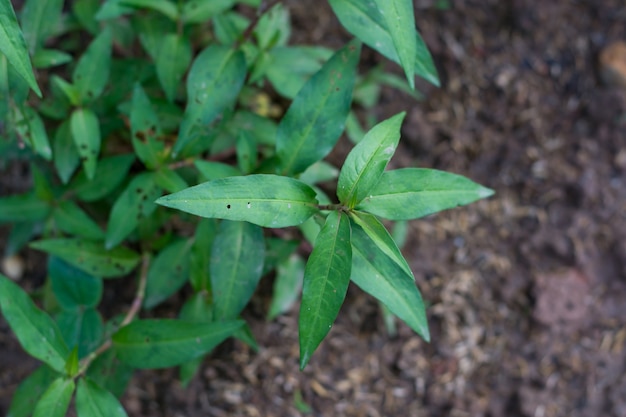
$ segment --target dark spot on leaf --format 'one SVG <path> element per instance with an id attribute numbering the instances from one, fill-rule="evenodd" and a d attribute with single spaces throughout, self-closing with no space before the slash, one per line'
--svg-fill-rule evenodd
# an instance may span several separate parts
<path id="1" fill-rule="evenodd" d="M 230 209 L 231 207 L 231 206 L 229 203 L 227 206 L 227 209 Z"/>
<path id="2" fill-rule="evenodd" d="M 143 340 L 147 343 L 150 343 L 151 339 L 148 337 L 147 337 Z"/>
<path id="3" fill-rule="evenodd" d="M 144 191 L 140 188 L 137 188 L 136 191 L 137 194 L 139 194 L 143 192 Z"/>
<path id="4" fill-rule="evenodd" d="M 124 269 L 122 265 L 118 263 L 116 263 L 115 262 L 114 267 L 119 270 L 123 270 Z"/>
<path id="5" fill-rule="evenodd" d="M 143 142 L 146 142 L 147 140 L 145 133 L 142 131 L 138 131 L 137 133 L 136 131 L 135 137 L 139 140 Z"/>
<path id="6" fill-rule="evenodd" d="M 340 89 L 341 88 L 337 87 L 336 86 L 335 91 L 340 91 Z"/>

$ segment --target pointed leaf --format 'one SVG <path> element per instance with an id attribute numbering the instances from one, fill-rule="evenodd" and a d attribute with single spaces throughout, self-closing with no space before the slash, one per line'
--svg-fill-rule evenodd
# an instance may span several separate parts
<path id="1" fill-rule="evenodd" d="M 407 275 L 413 278 L 413 274 L 406 260 L 403 256 L 395 241 L 381 222 L 374 216 L 368 213 L 354 211 L 350 213 L 350 219 L 363 230 L 377 247 L 381 251 L 399 265 Z"/>
<path id="2" fill-rule="evenodd" d="M 54 256 L 50 256 L 48 260 L 48 275 L 51 282 L 52 290 L 61 307 L 66 310 L 75 310 L 86 307 L 95 307 L 99 304 L 103 290 L 103 284 L 101 279 L 87 273 Z"/>
<path id="3" fill-rule="evenodd" d="M 93 101 L 101 95 L 108 81 L 111 64 L 111 56 L 112 34 L 109 28 L 105 29 L 93 40 L 79 60 L 73 73 L 72 80 L 80 95 L 80 99 L 82 103 L 88 103 Z"/>
<path id="4" fill-rule="evenodd" d="M 419 291 L 412 276 L 406 273 L 400 265 L 379 248 L 359 226 L 353 225 L 352 232 L 353 262 L 351 280 L 366 292 L 381 301 L 390 311 L 396 315 L 428 342 L 430 338 L 424 304 Z"/>
<path id="5" fill-rule="evenodd" d="M 356 208 L 390 220 L 404 220 L 415 219 L 447 209 L 471 203 L 479 199 L 491 196 L 494 192 L 462 176 L 438 170 L 415 168 L 406 168 L 385 172 L 378 183 L 368 196 Z"/>
<path id="6" fill-rule="evenodd" d="M 169 297 L 181 288 L 186 283 L 189 278 L 191 241 L 186 240 L 177 240 L 161 250 L 152 263 L 148 272 L 145 297 L 144 302 L 144 308 L 148 309 L 157 305 Z"/>
<path id="7" fill-rule="evenodd" d="M 92 34 L 97 34 L 100 28 L 99 23 L 96 19 L 96 15 L 101 5 L 101 0 L 76 0 L 72 2 L 72 12 L 82 27 Z"/>
<path id="8" fill-rule="evenodd" d="M 156 58 L 156 69 L 159 80 L 167 98 L 170 102 L 175 99 L 179 84 L 183 76 L 189 67 L 192 57 L 192 51 L 189 38 L 175 34 L 167 34 L 163 39 Z"/>
<path id="9" fill-rule="evenodd" d="M 161 195 L 161 190 L 156 186 L 153 174 L 145 171 L 134 178 L 120 195 L 112 207 L 106 234 L 105 247 L 108 249 L 112 248 L 121 243 L 136 227 L 141 220 L 149 216 L 156 208 L 154 200 Z"/>
<path id="10" fill-rule="evenodd" d="M 35 406 L 42 395 L 59 374 L 51 369 L 47 365 L 42 365 L 33 372 L 27 377 L 23 379 L 11 398 L 11 403 L 6 417 L 30 417 L 34 410 Z"/>
<path id="11" fill-rule="evenodd" d="M 103 388 L 111 392 L 115 397 L 120 398 L 124 393 L 131 377 L 133 373 L 133 369 L 126 364 L 120 361 L 113 349 L 109 349 L 101 355 L 96 358 L 89 367 L 87 371 L 87 376 Z"/>
<path id="12" fill-rule="evenodd" d="M 174 156 L 178 153 L 201 133 L 207 131 L 211 125 L 224 111 L 233 107 L 245 80 L 246 74 L 246 64 L 244 54 L 227 46 L 211 45 L 200 53 L 196 58 L 193 63 L 187 79 L 187 86 L 188 102 L 180 129 L 178 140 L 173 148 Z"/>
<path id="13" fill-rule="evenodd" d="M 64 310 L 59 313 L 56 318 L 66 343 L 73 348 L 78 348 L 78 355 L 80 359 L 95 351 L 100 344 L 102 340 L 104 332 L 104 326 L 100 314 L 94 309 L 92 307 L 70 311 L 71 310 Z"/>
<path id="14" fill-rule="evenodd" d="M 134 161 L 134 156 L 130 154 L 128 155 L 120 155 L 102 158 L 99 162 L 94 176 L 92 180 L 88 179 L 84 172 L 79 173 L 77 177 L 71 183 L 70 188 L 78 197 L 80 200 L 88 202 L 99 200 L 107 195 L 120 185 L 126 177 L 131 166 Z"/>
<path id="15" fill-rule="evenodd" d="M 369 194 L 370 190 L 377 184 L 387 165 L 396 150 L 400 137 L 400 127 L 406 113 L 403 112 L 380 123 L 370 130 L 365 136 L 352 150 L 348 155 L 340 172 L 337 189 L 337 195 L 342 203 L 352 208 Z"/>
<path id="16" fill-rule="evenodd" d="M 95 175 L 98 157 L 100 152 L 101 138 L 99 120 L 92 110 L 84 108 L 78 108 L 72 113 L 70 121 L 70 126 L 74 142 L 79 155 L 80 155 L 87 179 L 93 179 Z"/>
<path id="17" fill-rule="evenodd" d="M 202 23 L 206 22 L 214 16 L 221 13 L 226 10 L 230 9 L 234 4 L 234 0 L 187 0 L 183 6 L 182 13 L 182 21 L 189 24 Z"/>
<path id="18" fill-rule="evenodd" d="M 322 67 L 323 62 L 327 61 L 332 55 L 332 50 L 320 47 L 300 46 L 292 46 L 288 47 L 280 47 L 272 48 L 269 52 L 269 58 L 270 62 L 267 68 L 267 77 L 279 94 L 287 98 L 293 99 L 304 85 L 308 79 Z"/>
<path id="19" fill-rule="evenodd" d="M 295 254 L 279 264 L 277 268 L 276 277 L 273 287 L 273 295 L 268 314 L 268 320 L 272 320 L 279 315 L 288 311 L 296 301 L 301 290 L 303 281 L 305 264 L 301 257 Z"/>
<path id="20" fill-rule="evenodd" d="M 206 292 L 197 292 L 190 297 L 185 303 L 181 309 L 179 317 L 181 320 L 203 322 L 211 322 L 212 320 L 213 307 L 208 297 Z M 180 375 L 181 383 L 185 388 L 191 380 L 197 373 L 203 361 L 203 357 L 202 356 L 180 365 Z"/>
<path id="21" fill-rule="evenodd" d="M 88 378 L 81 378 L 78 382 L 75 404 L 78 416 L 101 417 L 126 417 L 127 415 L 119 401 L 108 391 L 104 389 Z"/>
<path id="22" fill-rule="evenodd" d="M 30 60 L 27 46 L 19 26 L 10 0 L 0 0 L 0 51 L 19 75 L 25 80 L 33 91 L 40 97 L 42 96 L 41 91 L 37 85 Z"/>
<path id="23" fill-rule="evenodd" d="M 28 45 L 29 53 L 34 54 L 47 38 L 53 33 L 55 27 L 60 22 L 64 0 L 26 0 L 20 14 L 20 19 L 23 31 L 24 37 Z"/>
<path id="24" fill-rule="evenodd" d="M 210 274 L 215 307 L 215 319 L 220 320 L 234 319 L 239 315 L 250 299 L 261 277 L 265 255 L 265 246 L 262 229 L 255 225 L 245 222 L 222 221 L 214 241 L 211 255 Z"/>
<path id="25" fill-rule="evenodd" d="M 347 46 L 335 53 L 325 65 L 314 75 L 307 82 L 299 92 L 279 124 L 276 142 L 277 153 L 282 163 L 282 172 L 286 174 L 296 174 L 302 172 L 311 165 L 325 157 L 333 148 L 344 129 L 345 122 L 349 112 L 361 46 L 357 41 L 352 41 Z"/>
<path id="26" fill-rule="evenodd" d="M 124 6 L 129 6 L 137 8 L 146 8 L 154 10 L 159 12 L 168 17 L 170 20 L 175 21 L 179 18 L 179 14 L 177 5 L 169 0 L 122 0 L 120 3 Z"/>
<path id="27" fill-rule="evenodd" d="M 242 130 L 237 137 L 236 145 L 237 161 L 239 167 L 243 173 L 248 174 L 256 169 L 258 156 L 257 153 L 257 145 L 252 136 Z"/>
<path id="28" fill-rule="evenodd" d="M 208 180 L 214 180 L 224 178 L 237 176 L 241 176 L 243 174 L 237 168 L 231 165 L 219 162 L 198 160 L 194 160 L 194 164 L 203 176 Z"/>
<path id="29" fill-rule="evenodd" d="M 70 401 L 75 388 L 74 379 L 64 377 L 60 377 L 55 380 L 52 383 L 44 393 L 36 404 L 33 414 L 33 417 L 64 417 L 69 407 Z"/>
<path id="30" fill-rule="evenodd" d="M 38 154 L 47 160 L 52 160 L 52 153 L 44 123 L 39 115 L 35 110 L 28 106 L 20 107 L 15 105 L 14 109 L 15 115 L 16 130 L 20 137 L 32 148 L 34 152 Z"/>
<path id="31" fill-rule="evenodd" d="M 70 201 L 63 201 L 58 204 L 53 213 L 53 217 L 59 229 L 69 234 L 87 239 L 96 240 L 104 239 L 104 232 L 93 219 L 92 219 L 77 205 Z"/>
<path id="32" fill-rule="evenodd" d="M 194 243 L 191 251 L 190 282 L 195 292 L 199 292 L 203 291 L 210 293 L 210 263 L 211 252 L 214 240 L 217 234 L 218 223 L 216 219 L 201 219 L 196 228 L 194 236 Z"/>
<path id="33" fill-rule="evenodd" d="M 162 133 L 158 115 L 154 110 L 150 101 L 140 84 L 136 83 L 134 88 L 132 100 L 130 117 L 132 140 L 133 147 L 138 158 L 149 168 L 157 167 L 165 158 L 164 152 L 165 146 L 164 142 L 158 139 Z"/>
<path id="34" fill-rule="evenodd" d="M 106 250 L 102 243 L 79 239 L 47 239 L 34 242 L 30 245 L 32 248 L 43 251 L 56 256 L 86 272 L 95 276 L 106 278 L 111 278 L 126 275 L 134 269 L 139 261 L 139 255 L 129 249 L 120 246 L 110 250 Z"/>
<path id="35" fill-rule="evenodd" d="M 385 21 L 395 49 L 410 85 L 413 90 L 414 87 L 415 57 L 417 53 L 417 44 L 415 34 L 415 18 L 412 0 L 375 0 L 379 10 Z"/>
<path id="36" fill-rule="evenodd" d="M 177 173 L 166 166 L 162 166 L 160 169 L 154 172 L 154 180 L 157 186 L 163 189 L 168 192 L 172 193 L 181 191 L 189 187 L 189 186 L 182 176 Z"/>
<path id="37" fill-rule="evenodd" d="M 352 249 L 350 244 L 351 234 L 349 219 L 347 215 L 333 210 L 329 215 L 316 240 L 314 248 L 307 262 L 304 273 L 304 279 L 299 320 L 300 366 L 302 370 L 309 361 L 313 353 L 330 330 L 345 298 L 349 283 L 352 260 Z"/>
<path id="38" fill-rule="evenodd" d="M 43 220 L 47 217 L 51 210 L 49 203 L 38 198 L 33 191 L 25 194 L 13 195 L 4 197 L 0 197 L 0 223 L 35 222 Z"/>
<path id="39" fill-rule="evenodd" d="M 17 285 L 0 273 L 0 308 L 4 317 L 17 337 L 24 350 L 34 357 L 44 362 L 60 373 L 64 373 L 66 359 L 69 354 L 69 350 L 64 342 L 59 328 L 49 315 L 35 306 L 29 295 Z"/>
<path id="40" fill-rule="evenodd" d="M 298 225 L 318 211 L 316 204 L 315 193 L 308 185 L 291 178 L 272 175 L 259 174 L 241 177 L 232 177 L 210 181 L 158 199 L 157 204 L 176 209 L 204 217 L 246 221 L 265 227 L 284 227 Z"/>
<path id="41" fill-rule="evenodd" d="M 137 320 L 122 328 L 113 335 L 113 345 L 121 360 L 136 368 L 149 369 L 175 366 L 206 354 L 244 325 L 242 321 L 227 321 L 216 323 L 205 323 L 163 319 L 161 320 Z"/>
<path id="42" fill-rule="evenodd" d="M 72 56 L 62 51 L 50 49 L 40 49 L 33 57 L 33 65 L 37 68 L 43 69 L 58 66 L 72 61 Z"/>
<path id="43" fill-rule="evenodd" d="M 56 132 L 54 139 L 53 146 L 54 164 L 58 174 L 64 184 L 67 184 L 80 163 L 80 157 L 74 143 L 69 121 L 65 121 L 59 127 Z"/>

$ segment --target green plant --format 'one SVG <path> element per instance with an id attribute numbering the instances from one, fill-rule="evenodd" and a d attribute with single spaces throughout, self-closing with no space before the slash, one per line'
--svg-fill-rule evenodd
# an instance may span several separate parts
<path id="1" fill-rule="evenodd" d="M 302 369 L 328 333 L 343 303 L 350 280 L 373 296 L 426 340 L 429 336 L 424 305 L 407 262 L 380 219 L 403 222 L 490 196 L 492 191 L 456 174 L 417 168 L 385 170 L 398 145 L 404 112 L 378 123 L 363 134 L 352 109 L 353 97 L 365 108 L 373 106 L 380 83 L 394 84 L 413 94 L 416 74 L 437 85 L 438 81 L 432 59 L 415 27 L 411 0 L 328 0 L 338 20 L 357 38 L 335 52 L 319 46 L 289 46 L 289 13 L 279 2 L 219 0 L 75 0 L 66 14 L 61 0 L 27 0 L 21 12 L 22 32 L 8 0 L 0 0 L 0 98 L 0 114 L 5 114 L 2 152 L 31 162 L 34 190 L 0 198 L 0 222 L 13 224 L 6 249 L 13 254 L 30 241 L 30 247 L 48 253 L 48 283 L 41 293 L 47 312 L 41 311 L 18 285 L 0 275 L 0 308 L 26 352 L 45 363 L 20 384 L 8 415 L 64 415 L 74 394 L 78 415 L 126 415 L 118 401 L 133 369 L 179 366 L 185 384 L 194 375 L 204 355 L 231 335 L 255 347 L 254 337 L 240 316 L 262 276 L 275 271 L 274 296 L 268 315 L 270 319 L 292 307 L 302 287 L 299 327 Z M 137 279 L 135 300 L 125 315 L 104 320 L 98 311 L 105 279 Z M 357 71 L 362 41 L 403 68 L 407 81 L 376 69 L 360 77 Z M 177 319 L 138 319 L 140 309 L 150 310 L 188 284 L 192 290 Z M 347 126 L 356 144 L 339 170 L 324 161 Z M 41 97 L 28 56 L 45 77 L 44 100 L 28 96 L 29 86 Z M 266 85 L 291 102 L 284 115 L 268 99 Z M 317 184 L 337 180 L 335 201 Z M 314 246 L 308 257 L 299 245 L 304 238 Z M 256 8 L 256 15 L 249 20 L 242 12 Z M 87 46 L 82 42 L 84 32 L 94 37 Z"/>

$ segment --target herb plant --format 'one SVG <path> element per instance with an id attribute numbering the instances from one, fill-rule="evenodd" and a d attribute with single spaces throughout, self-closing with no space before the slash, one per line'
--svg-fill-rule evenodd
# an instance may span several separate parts
<path id="1" fill-rule="evenodd" d="M 17 284 L 0 274 L 0 308 L 25 351 L 44 363 L 19 386 L 8 415 L 64 416 L 73 396 L 78 416 L 126 415 L 119 402 L 133 369 L 180 366 L 180 377 L 185 384 L 193 377 L 205 355 L 227 338 L 235 337 L 255 347 L 254 336 L 240 316 L 263 276 L 274 273 L 274 296 L 268 312 L 269 320 L 289 309 L 301 293 L 299 323 L 300 365 L 303 369 L 331 328 L 351 281 L 373 296 L 423 338 L 429 340 L 425 308 L 409 266 L 381 219 L 400 221 L 415 219 L 489 196 L 493 192 L 459 175 L 423 168 L 385 170 L 399 143 L 403 112 L 362 131 L 352 105 L 375 106 L 379 85 L 388 83 L 415 95 L 415 75 L 435 84 L 439 83 L 433 62 L 416 28 L 411 0 L 328 0 L 337 19 L 355 38 L 336 52 L 321 46 L 289 45 L 289 10 L 278 1 L 242 0 L 77 0 L 64 6 L 64 0 L 27 0 L 20 12 L 21 29 L 9 0 L 0 0 L 0 113 L 3 117 L 0 155 L 5 159 L 14 156 L 31 165 L 34 190 L 0 198 L 0 222 L 12 224 L 6 254 L 17 252 L 25 245 L 48 254 L 47 284 L 42 290 L 45 312 Z M 135 299 L 124 316 L 104 318 L 98 310 L 107 279 L 123 279 L 136 288 Z M 357 69 L 363 43 L 401 66 L 406 79 L 375 69 L 360 76 Z M 158 305 L 186 286 L 191 289 L 177 319 L 140 318 L 142 312 Z M 356 143 L 339 170 L 325 160 L 347 127 L 349 137 Z M 271 97 L 290 102 L 285 114 Z M 336 198 L 328 195 L 335 187 L 319 187 L 336 180 Z"/>

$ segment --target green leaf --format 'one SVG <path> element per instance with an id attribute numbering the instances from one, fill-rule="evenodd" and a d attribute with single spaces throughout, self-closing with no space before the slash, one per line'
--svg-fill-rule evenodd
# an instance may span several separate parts
<path id="1" fill-rule="evenodd" d="M 80 93 L 78 89 L 73 85 L 66 81 L 62 78 L 56 75 L 51 75 L 52 87 L 56 88 L 61 91 L 72 105 L 77 106 L 80 104 Z"/>
<path id="2" fill-rule="evenodd" d="M 33 57 L 33 65 L 37 68 L 43 69 L 58 66 L 72 61 L 72 56 L 62 51 L 51 49 L 39 49 Z"/>
<path id="3" fill-rule="evenodd" d="M 99 303 L 101 299 L 103 290 L 103 284 L 101 279 L 85 272 L 54 256 L 50 256 L 48 260 L 48 275 L 51 282 L 52 290 L 61 307 L 66 310 L 77 310 L 86 307 L 96 307 Z"/>
<path id="4" fill-rule="evenodd" d="M 51 383 L 51 384 L 36 404 L 33 414 L 33 417 L 64 417 L 69 407 L 70 401 L 75 388 L 74 379 L 63 377 L 59 377 Z"/>
<path id="5" fill-rule="evenodd" d="M 175 34 L 167 34 L 164 37 L 158 52 L 155 64 L 158 78 L 167 98 L 170 102 L 175 99 L 179 84 L 183 76 L 189 67 L 192 57 L 192 51 L 189 38 Z"/>
<path id="6" fill-rule="evenodd" d="M 207 292 L 197 292 L 190 297 L 185 303 L 181 309 L 179 317 L 181 320 L 203 322 L 212 322 L 212 317 L 213 307 L 207 296 Z M 186 388 L 188 384 L 198 371 L 199 370 L 203 360 L 202 356 L 184 363 L 180 367 L 180 377 L 182 386 Z"/>
<path id="7" fill-rule="evenodd" d="M 210 255 L 214 240 L 217 233 L 218 222 L 214 219 L 201 219 L 196 228 L 194 236 L 194 243 L 191 250 L 190 269 L 190 282 L 195 292 L 210 291 Z"/>
<path id="8" fill-rule="evenodd" d="M 273 7 L 262 15 L 255 29 L 254 33 L 260 48 L 264 50 L 268 50 L 277 46 L 283 46 L 287 44 L 291 33 L 291 29 L 289 13 L 287 9 L 282 4 L 278 3 Z"/>
<path id="9" fill-rule="evenodd" d="M 370 193 L 356 208 L 390 220 L 404 220 L 415 219 L 447 209 L 471 203 L 479 199 L 491 196 L 494 192 L 462 176 L 438 170 L 417 168 L 406 168 L 385 172 L 378 183 Z"/>
<path id="10" fill-rule="evenodd" d="M 157 204 L 177 209 L 196 215 L 204 217 L 245 221 L 265 227 L 277 228 L 298 225 L 314 214 L 318 212 L 315 191 L 305 184 L 291 178 L 272 175 L 259 174 L 240 177 L 232 177 L 210 181 L 158 199 Z"/>
<path id="11" fill-rule="evenodd" d="M 65 121 L 58 128 L 55 135 L 53 145 L 54 164 L 61 181 L 65 184 L 67 184 L 80 163 L 80 157 L 74 144 L 69 122 Z"/>
<path id="12" fill-rule="evenodd" d="M 34 191 L 25 194 L 13 195 L 4 197 L 0 197 L 0 223 L 35 222 L 43 220 L 47 217 L 51 210 L 50 206 L 47 202 L 40 199 L 35 195 Z"/>
<path id="13" fill-rule="evenodd" d="M 61 16 L 64 0 L 26 0 L 20 14 L 20 19 L 23 31 L 24 38 L 28 45 L 28 49 L 31 54 L 35 54 L 39 48 L 54 31 L 61 19 Z"/>
<path id="14" fill-rule="evenodd" d="M 76 0 L 72 2 L 72 11 L 77 20 L 86 30 L 92 34 L 97 34 L 99 30 L 99 23 L 96 18 L 96 15 L 100 6 L 101 0 Z"/>
<path id="15" fill-rule="evenodd" d="M 71 182 L 70 187 L 80 200 L 88 202 L 99 200 L 107 195 L 120 185 L 126 177 L 131 166 L 134 161 L 134 155 L 128 154 L 102 158 L 99 162 L 94 176 L 92 180 L 88 179 L 84 171 L 79 173 L 75 180 Z"/>
<path id="16" fill-rule="evenodd" d="M 352 236 L 353 259 L 351 280 L 366 292 L 381 301 L 386 307 L 428 342 L 430 338 L 424 304 L 422 298 L 413 278 L 396 261 L 391 258 L 377 246 L 359 225 L 352 225 Z"/>
<path id="17" fill-rule="evenodd" d="M 58 327 L 49 315 L 35 306 L 28 294 L 17 285 L 0 273 L 0 308 L 6 320 L 18 339 L 24 350 L 32 356 L 44 362 L 60 373 L 64 372 L 66 359 L 70 353 Z"/>
<path id="18" fill-rule="evenodd" d="M 297 95 L 278 126 L 276 145 L 277 153 L 282 163 L 282 173 L 287 174 L 296 174 L 302 172 L 311 165 L 325 157 L 332 149 L 343 131 L 346 119 L 350 109 L 352 94 L 361 47 L 357 41 L 352 41 L 347 46 L 335 53 L 327 63 L 314 75 L 307 82 Z"/>
<path id="19" fill-rule="evenodd" d="M 286 98 L 293 99 L 304 85 L 309 78 L 321 68 L 323 63 L 331 57 L 333 51 L 327 48 L 306 46 L 291 46 L 287 47 L 277 47 L 270 50 L 268 55 L 270 61 L 266 70 L 268 79 L 279 94 Z"/>
<path id="20" fill-rule="evenodd" d="M 93 40 L 79 60 L 74 70 L 72 77 L 72 82 L 79 92 L 81 103 L 88 103 L 93 101 L 101 95 L 108 81 L 110 72 L 111 62 L 112 32 L 107 27 Z"/>
<path id="21" fill-rule="evenodd" d="M 227 11 L 216 16 L 212 19 L 216 38 L 217 38 L 218 42 L 224 45 L 232 45 L 240 39 L 247 27 L 249 27 L 250 22 L 247 18 L 236 12 Z"/>
<path id="22" fill-rule="evenodd" d="M 191 141 L 195 139 L 199 132 L 206 132 L 221 114 L 234 106 L 246 76 L 246 63 L 243 53 L 226 46 L 212 45 L 201 52 L 194 61 L 187 78 L 187 88 L 188 102 L 180 129 L 178 139 L 173 148 L 174 156 L 182 151 Z"/>
<path id="23" fill-rule="evenodd" d="M 288 311 L 293 305 L 297 299 L 301 289 L 303 281 L 305 264 L 301 257 L 294 254 L 278 265 L 275 279 L 273 287 L 273 295 L 268 314 L 268 320 L 272 320 L 279 315 Z"/>
<path id="24" fill-rule="evenodd" d="M 79 370 L 79 364 L 78 347 L 74 346 L 66 362 L 66 376 L 73 377 L 77 375 Z"/>
<path id="25" fill-rule="evenodd" d="M 415 18 L 412 0 L 375 0 L 379 10 L 385 21 L 395 49 L 410 85 L 412 89 L 414 88 L 415 58 L 417 51 L 417 44 L 415 34 Z"/>
<path id="26" fill-rule="evenodd" d="M 349 153 L 341 170 L 339 177 L 337 189 L 337 195 L 342 204 L 352 208 L 367 196 L 372 188 L 376 185 L 395 151 L 400 138 L 400 127 L 406 113 L 403 112 L 380 123 L 370 130 L 360 142 Z"/>
<path id="27" fill-rule="evenodd" d="M 154 200 L 161 195 L 161 190 L 156 185 L 153 174 L 148 172 L 144 172 L 134 177 L 115 202 L 111 210 L 109 221 L 106 233 L 105 246 L 108 249 L 115 247 L 123 241 L 136 227 L 141 220 L 149 216 L 156 208 Z"/>
<path id="28" fill-rule="evenodd" d="M 215 309 L 215 319 L 220 320 L 234 319 L 240 314 L 250 299 L 261 277 L 265 255 L 265 246 L 262 229 L 255 225 L 245 222 L 222 221 L 214 241 L 211 254 L 210 273 Z"/>
<path id="29" fill-rule="evenodd" d="M 112 393 L 118 398 L 123 395 L 130 379 L 133 373 L 133 369 L 118 359 L 113 349 L 109 349 L 101 355 L 96 358 L 89 367 L 86 375 L 99 385 Z"/>
<path id="30" fill-rule="evenodd" d="M 182 176 L 177 173 L 166 166 L 163 166 L 158 170 L 154 172 L 154 180 L 157 186 L 171 193 L 178 192 L 189 187 L 189 186 Z"/>
<path id="31" fill-rule="evenodd" d="M 112 19 L 116 18 L 125 14 L 131 13 L 135 10 L 131 7 L 122 5 L 123 0 L 106 0 L 102 5 L 98 11 L 96 15 L 96 20 L 103 20 Z"/>
<path id="32" fill-rule="evenodd" d="M 237 138 L 236 147 L 237 159 L 238 165 L 242 172 L 247 174 L 251 172 L 256 168 L 258 156 L 257 153 L 257 145 L 251 135 L 244 131 L 241 131 Z"/>
<path id="33" fill-rule="evenodd" d="M 56 318 L 66 343 L 70 346 L 78 348 L 78 354 L 81 359 L 94 351 L 101 343 L 104 332 L 104 327 L 101 316 L 95 309 L 90 307 L 83 309 L 68 311 L 70 310 L 64 310 L 59 313 Z"/>
<path id="34" fill-rule="evenodd" d="M 137 156 L 147 167 L 152 169 L 158 166 L 165 158 L 165 145 L 163 141 L 159 139 L 162 133 L 158 115 L 154 110 L 149 99 L 140 84 L 136 83 L 134 87 L 130 116 L 132 140 L 133 147 Z"/>
<path id="35" fill-rule="evenodd" d="M 243 174 L 237 168 L 231 165 L 219 162 L 209 161 L 204 161 L 198 159 L 193 162 L 196 167 L 205 178 L 207 180 L 213 180 L 231 177 L 241 176 Z"/>
<path id="36" fill-rule="evenodd" d="M 78 382 L 75 404 L 77 413 L 81 417 L 85 416 L 92 417 L 126 417 L 127 415 L 122 406 L 112 393 L 104 389 L 88 378 L 81 378 Z"/>
<path id="37" fill-rule="evenodd" d="M 266 240 L 266 252 L 262 276 L 265 275 L 277 268 L 278 264 L 285 262 L 298 247 L 300 243 L 299 240 L 293 239 L 289 240 L 281 238 L 276 238 L 268 237 Z"/>
<path id="38" fill-rule="evenodd" d="M 138 15 L 132 20 L 134 31 L 138 33 L 141 44 L 153 61 L 156 61 L 161 45 L 166 34 L 176 32 L 176 24 L 172 21 L 161 15 L 156 15 L 148 14 L 146 15 Z"/>
<path id="39" fill-rule="evenodd" d="M 19 26 L 10 0 L 0 0 L 0 51 L 19 75 L 25 80 L 33 91 L 40 97 L 42 97 L 41 91 L 38 86 L 34 75 L 30 60 L 27 46 Z M 36 3 L 31 0 L 31 3 Z"/>
<path id="40" fill-rule="evenodd" d="M 179 18 L 178 8 L 176 4 L 168 0 L 122 0 L 120 3 L 125 6 L 129 6 L 137 8 L 146 8 L 154 10 L 161 13 L 170 19 L 170 20 L 175 21 Z"/>
<path id="41" fill-rule="evenodd" d="M 60 201 L 53 212 L 53 217 L 56 224 L 59 229 L 69 234 L 86 239 L 97 240 L 103 239 L 105 235 L 102 229 L 77 205 L 70 201 Z"/>
<path id="42" fill-rule="evenodd" d="M 95 176 L 101 142 L 100 125 L 97 117 L 92 110 L 85 108 L 79 108 L 74 110 L 71 116 L 70 125 L 72 136 L 83 165 L 86 175 L 88 179 L 93 179 Z"/>
<path id="43" fill-rule="evenodd" d="M 8 412 L 6 417 L 30 417 L 39 399 L 44 392 L 59 374 L 48 367 L 44 365 L 38 368 L 27 377 L 23 379 L 18 387 L 14 392 Z"/>
<path id="44" fill-rule="evenodd" d="M 155 368 L 164 368 L 178 365 L 206 354 L 244 325 L 242 321 L 227 321 L 216 323 L 204 323 L 176 320 L 161 319 L 163 320 L 137 320 L 122 328 L 113 335 L 113 345 L 118 355 L 121 360 L 136 368 L 148 369 Z"/>
<path id="45" fill-rule="evenodd" d="M 214 16 L 219 14 L 231 8 L 234 4 L 234 0 L 187 0 L 183 6 L 182 11 L 182 21 L 186 24 L 193 24 L 206 22 Z"/>
<path id="46" fill-rule="evenodd" d="M 28 106 L 20 107 L 15 105 L 14 109 L 15 115 L 16 130 L 20 137 L 32 148 L 34 152 L 38 154 L 47 160 L 52 160 L 52 153 L 44 123 L 39 115 L 35 110 Z"/>
<path id="47" fill-rule="evenodd" d="M 54 255 L 88 273 L 98 277 L 109 278 L 124 276 L 132 271 L 138 263 L 140 258 L 138 254 L 124 247 L 117 247 L 111 250 L 106 250 L 102 243 L 79 239 L 67 238 L 59 239 L 45 239 L 31 243 L 31 247 L 48 253 Z"/>
<path id="48" fill-rule="evenodd" d="M 314 248 L 307 262 L 304 273 L 304 280 L 299 320 L 300 368 L 303 369 L 309 361 L 313 353 L 330 330 L 345 298 L 350 278 L 352 259 L 351 234 L 349 218 L 345 213 L 333 211 L 328 216 L 315 242 Z"/>
<path id="49" fill-rule="evenodd" d="M 394 240 L 385 227 L 376 217 L 368 213 L 353 211 L 350 214 L 350 219 L 363 230 L 377 247 L 381 251 L 399 265 L 407 275 L 413 278 L 413 273 Z"/>
<path id="50" fill-rule="evenodd" d="M 185 240 L 177 240 L 165 247 L 156 257 L 152 263 L 148 272 L 145 297 L 144 302 L 144 308 L 150 309 L 162 302 L 180 289 L 189 278 L 191 241 Z"/>
<path id="51" fill-rule="evenodd" d="M 311 185 L 337 179 L 339 171 L 336 167 L 322 160 L 315 163 L 305 170 L 299 177 L 300 181 L 304 182 Z"/>
<path id="52" fill-rule="evenodd" d="M 374 1 L 365 2 L 360 0 L 328 0 L 335 14 L 345 28 L 366 44 L 391 60 L 400 64 L 401 62 L 385 18 Z M 414 66 L 415 75 L 422 77 L 434 85 L 439 87 L 439 81 L 436 69 L 431 56 L 423 40 L 417 31 L 413 30 L 412 36 L 416 38 L 416 49 L 414 57 L 415 61 Z"/>

